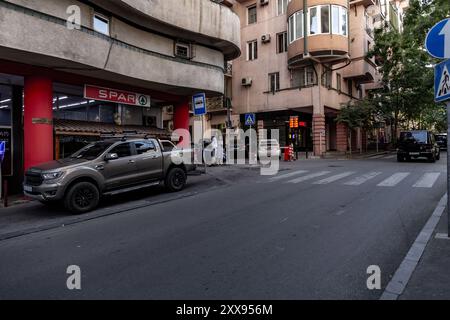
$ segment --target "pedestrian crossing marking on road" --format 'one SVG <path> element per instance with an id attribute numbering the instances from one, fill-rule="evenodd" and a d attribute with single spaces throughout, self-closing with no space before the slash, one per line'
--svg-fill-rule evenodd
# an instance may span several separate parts
<path id="1" fill-rule="evenodd" d="M 440 174 L 439 172 L 431 172 L 429 173 L 425 173 L 413 186 L 413 187 L 418 188 L 432 188 L 434 184 L 437 180 L 439 178 Z"/>
<path id="2" fill-rule="evenodd" d="M 300 170 L 293 172 L 285 174 L 284 174 L 270 178 L 269 181 L 271 182 L 279 180 L 286 178 L 288 178 L 308 172 L 307 170 Z"/>
<path id="3" fill-rule="evenodd" d="M 407 172 L 399 172 L 401 173 L 396 173 L 391 176 L 380 183 L 376 186 L 385 187 L 391 187 L 395 186 L 408 176 L 411 173 Z"/>
<path id="4" fill-rule="evenodd" d="M 358 186 L 376 177 L 381 174 L 383 173 L 381 172 L 369 172 L 371 173 L 364 174 L 353 179 L 345 183 L 343 185 Z"/>
<path id="5" fill-rule="evenodd" d="M 298 183 L 303 182 L 308 180 L 313 179 L 317 177 L 323 176 L 330 173 L 330 171 L 319 171 L 321 172 L 312 173 L 308 175 L 298 178 L 289 181 L 286 183 Z"/>
<path id="6" fill-rule="evenodd" d="M 339 174 L 314 182 L 314 184 L 328 184 L 339 180 L 347 177 L 355 173 L 356 172 L 344 172 Z"/>

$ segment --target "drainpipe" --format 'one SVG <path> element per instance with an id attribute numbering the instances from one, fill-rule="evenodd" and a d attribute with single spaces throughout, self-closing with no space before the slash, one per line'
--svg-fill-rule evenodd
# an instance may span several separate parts
<path id="1" fill-rule="evenodd" d="M 351 45 L 350 34 L 350 11 L 351 13 L 350 6 L 350 0 L 347 0 L 347 28 L 348 46 L 348 55 L 349 59 L 351 57 L 350 50 Z M 356 9 L 356 4 L 355 6 L 355 11 Z"/>
<path id="2" fill-rule="evenodd" d="M 308 43 L 307 34 L 308 28 L 307 30 L 308 25 L 307 16 L 308 18 L 307 11 L 307 0 L 303 0 L 303 13 L 304 15 L 303 20 L 304 24 L 303 28 L 304 36 L 304 58 L 308 53 Z"/>

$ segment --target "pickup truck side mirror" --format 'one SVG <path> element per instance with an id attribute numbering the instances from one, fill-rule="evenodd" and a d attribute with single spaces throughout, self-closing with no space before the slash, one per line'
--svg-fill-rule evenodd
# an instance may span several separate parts
<path id="1" fill-rule="evenodd" d="M 110 153 L 106 154 L 106 155 L 104 159 L 105 161 L 109 161 L 118 159 L 119 157 L 117 153 Z"/>

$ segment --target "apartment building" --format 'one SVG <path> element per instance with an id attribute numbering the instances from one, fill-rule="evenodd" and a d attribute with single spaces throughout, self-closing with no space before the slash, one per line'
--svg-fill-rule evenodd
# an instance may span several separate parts
<path id="1" fill-rule="evenodd" d="M 225 62 L 240 56 L 240 22 L 238 16 L 227 6 L 211 0 L 192 0 L 188 1 L 170 0 L 158 1 L 134 0 L 0 0 L 0 138 L 2 170 L 14 192 L 19 192 L 23 178 L 23 171 L 39 163 L 67 156 L 90 141 L 98 140 L 102 134 L 130 130 L 153 135 L 168 136 L 171 129 L 189 129 L 192 95 L 203 91 L 209 99 L 222 101 L 225 90 Z M 167 109 L 171 114 L 167 118 Z"/>
<path id="2" fill-rule="evenodd" d="M 373 35 L 374 28 L 379 27 L 383 21 L 387 21 L 393 28 L 401 28 L 403 11 L 407 6 L 407 1 L 369 0 L 235 0 L 233 9 L 240 18 L 241 30 L 242 55 L 233 62 L 233 111 L 239 118 L 240 126 L 245 127 L 244 114 L 252 113 L 256 114 L 257 127 L 267 129 L 279 129 L 281 145 L 293 144 L 298 151 L 308 150 L 319 156 L 329 151 L 346 151 L 349 147 L 348 138 L 348 130 L 345 125 L 336 123 L 335 119 L 342 107 L 353 101 L 364 98 L 368 91 L 380 85 L 380 75 L 374 59 L 367 59 L 366 54 L 374 42 Z M 366 142 L 366 133 L 357 130 L 352 136 L 353 149 L 361 148 Z"/>

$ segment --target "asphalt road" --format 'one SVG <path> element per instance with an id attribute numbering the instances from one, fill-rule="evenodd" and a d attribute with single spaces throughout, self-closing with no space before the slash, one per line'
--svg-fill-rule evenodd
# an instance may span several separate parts
<path id="1" fill-rule="evenodd" d="M 207 299 L 378 299 L 384 290 L 368 290 L 366 286 L 368 265 L 379 265 L 382 273 L 382 288 L 385 287 L 446 189 L 446 154 L 435 164 L 425 162 L 397 163 L 391 155 L 376 159 L 344 161 L 320 160 L 298 162 L 281 171 L 276 178 L 260 176 L 255 169 L 253 175 L 222 187 L 204 191 L 196 195 L 74 224 L 69 226 L 26 235 L 0 242 L 0 298 L 40 298 L 82 299 L 86 298 Z M 82 275 L 82 290 L 68 291 L 66 268 L 70 265 L 79 265 Z"/>

